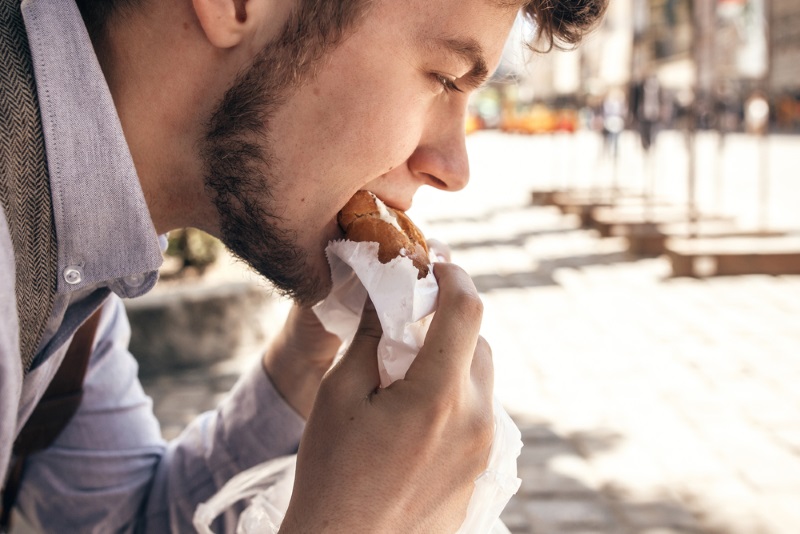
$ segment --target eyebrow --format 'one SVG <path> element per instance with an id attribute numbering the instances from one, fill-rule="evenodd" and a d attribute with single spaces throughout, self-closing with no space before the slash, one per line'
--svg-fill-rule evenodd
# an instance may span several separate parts
<path id="1" fill-rule="evenodd" d="M 475 40 L 471 38 L 429 38 L 425 40 L 427 45 L 443 49 L 449 53 L 458 56 L 472 66 L 470 71 L 466 75 L 462 76 L 469 89 L 475 89 L 483 84 L 489 77 L 488 67 L 483 50 L 479 43 Z"/>

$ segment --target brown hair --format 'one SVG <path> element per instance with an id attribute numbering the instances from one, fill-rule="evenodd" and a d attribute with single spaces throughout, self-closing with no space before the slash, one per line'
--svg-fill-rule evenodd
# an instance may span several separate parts
<path id="1" fill-rule="evenodd" d="M 594 28 L 606 11 L 609 0 L 511 0 L 510 5 L 517 4 L 537 27 L 537 39 L 529 45 L 536 50 L 547 52 L 554 48 L 559 49 L 569 48 L 578 44 L 583 36 Z M 105 28 L 107 22 L 112 15 L 123 13 L 141 3 L 143 0 L 75 0 L 78 6 L 91 35 L 95 36 Z M 338 0 L 334 2 L 322 0 L 306 3 L 306 9 L 313 6 L 310 11 L 318 13 L 327 11 L 347 15 L 349 11 L 357 14 L 368 0 Z M 349 16 L 340 17 L 336 20 L 329 21 L 334 24 L 346 24 L 350 22 Z M 317 22 L 323 20 L 316 17 Z"/>
<path id="2" fill-rule="evenodd" d="M 607 8 L 608 0 L 526 0 L 522 7 L 523 12 L 536 25 L 537 33 L 534 42 L 529 43 L 532 49 L 542 52 L 548 52 L 554 48 L 559 49 L 567 49 L 572 48 L 578 44 L 583 36 L 592 30 L 600 22 Z"/>

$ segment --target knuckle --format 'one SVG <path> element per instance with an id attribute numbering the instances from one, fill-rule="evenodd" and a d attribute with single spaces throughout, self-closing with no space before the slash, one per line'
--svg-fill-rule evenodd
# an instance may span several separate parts
<path id="1" fill-rule="evenodd" d="M 418 404 L 413 417 L 416 424 L 424 428 L 426 435 L 436 435 L 445 429 L 452 428 L 454 424 L 463 414 L 459 415 L 462 410 L 462 399 L 458 392 L 447 388 L 436 388 L 435 390 L 427 391 L 423 394 L 419 394 L 419 398 L 425 398 L 424 402 Z"/>
<path id="2" fill-rule="evenodd" d="M 470 291 L 460 293 L 456 301 L 457 309 L 468 319 L 475 320 L 479 320 L 483 317 L 484 305 L 478 294 Z"/>
<path id="3" fill-rule="evenodd" d="M 431 400 L 424 409 L 424 420 L 434 427 L 447 423 L 452 417 L 457 401 L 454 394 L 442 388 L 431 395 Z"/>

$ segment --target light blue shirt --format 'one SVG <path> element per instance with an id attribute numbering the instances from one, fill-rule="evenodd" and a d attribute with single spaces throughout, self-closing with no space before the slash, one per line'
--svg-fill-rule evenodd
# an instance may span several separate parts
<path id="1" fill-rule="evenodd" d="M 29 458 L 18 500 L 19 509 L 33 525 L 49 532 L 192 532 L 191 519 L 197 504 L 209 498 L 233 475 L 265 460 L 295 451 L 305 422 L 285 403 L 269 381 L 259 360 L 215 411 L 200 415 L 177 440 L 164 443 L 149 400 L 137 379 L 137 363 L 127 350 L 130 328 L 120 299 L 140 296 L 155 285 L 161 260 L 160 248 L 113 102 L 78 9 L 72 0 L 24 0 L 22 7 L 34 67 L 48 162 L 58 253 L 58 282 L 54 308 L 30 372 L 23 378 L 19 354 L 14 288 L 13 252 L 5 218 L 0 207 L 0 480 L 5 480 L 14 440 L 58 368 L 75 329 L 104 301 L 80 409 L 52 447 Z M 235 514 L 224 517 L 225 531 L 234 531 Z"/>

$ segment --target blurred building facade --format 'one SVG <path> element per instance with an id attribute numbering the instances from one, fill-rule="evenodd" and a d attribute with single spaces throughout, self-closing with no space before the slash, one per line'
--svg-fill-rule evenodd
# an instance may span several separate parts
<path id="1" fill-rule="evenodd" d="M 699 128 L 715 128 L 730 131 L 744 128 L 745 104 L 755 94 L 763 95 L 770 104 L 770 115 L 774 128 L 800 130 L 800 0 L 613 0 L 602 25 L 575 50 L 557 50 L 544 54 L 529 51 L 523 44 L 535 29 L 520 20 L 508 45 L 492 90 L 499 93 L 505 107 L 542 105 L 552 108 L 589 108 L 601 113 L 603 100 L 610 94 L 622 91 L 627 95 L 629 125 L 641 117 L 646 83 L 658 87 L 659 111 L 657 120 L 669 127 L 691 113 Z"/>
<path id="2" fill-rule="evenodd" d="M 771 2 L 769 11 L 771 28 L 769 43 L 771 66 L 769 78 L 769 83 L 775 105 L 776 126 L 783 130 L 800 130 L 800 3 L 796 0 L 768 0 Z"/>
<path id="3" fill-rule="evenodd" d="M 770 74 L 770 87 L 777 92 L 785 92 L 800 93 L 800 3 L 796 0 L 771 0 L 770 18 L 772 25 L 770 44 L 772 66 Z"/>

